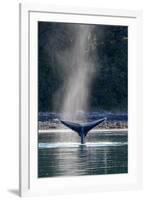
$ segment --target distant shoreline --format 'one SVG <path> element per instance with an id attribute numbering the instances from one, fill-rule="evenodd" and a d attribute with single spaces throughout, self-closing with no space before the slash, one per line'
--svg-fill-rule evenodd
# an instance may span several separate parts
<path id="1" fill-rule="evenodd" d="M 112 121 L 106 121 L 101 124 L 99 124 L 97 128 L 93 129 L 96 130 L 94 129 L 99 130 L 109 130 L 107 129 L 112 130 L 127 129 L 128 129 L 128 122 L 126 121 L 121 121 L 116 120 Z M 41 130 L 51 130 L 49 129 L 54 130 L 63 130 L 61 129 L 67 130 L 64 127 L 64 125 L 55 121 L 43 121 L 45 122 L 39 121 L 38 124 L 38 129 Z"/>
<path id="2" fill-rule="evenodd" d="M 94 130 L 89 131 L 93 133 L 98 132 L 109 132 L 107 133 L 112 132 L 126 132 L 129 130 L 127 129 L 92 129 Z M 49 129 L 47 130 L 38 130 L 38 132 L 39 134 L 44 133 L 49 133 L 64 132 L 75 132 L 69 129 Z"/>

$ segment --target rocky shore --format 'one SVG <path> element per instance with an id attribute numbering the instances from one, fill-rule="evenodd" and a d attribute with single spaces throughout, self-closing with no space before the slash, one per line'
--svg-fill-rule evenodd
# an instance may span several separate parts
<path id="1" fill-rule="evenodd" d="M 104 122 L 96 127 L 99 129 L 126 129 L 128 128 L 128 124 L 127 121 L 107 121 L 105 122 Z M 39 120 L 38 125 L 39 130 L 57 129 L 66 129 L 66 127 L 59 122 L 45 121 L 44 122 L 40 121 Z"/>

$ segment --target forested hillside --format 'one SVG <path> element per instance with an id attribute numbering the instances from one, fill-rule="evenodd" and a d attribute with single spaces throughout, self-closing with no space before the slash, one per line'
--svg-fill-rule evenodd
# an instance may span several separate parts
<path id="1" fill-rule="evenodd" d="M 90 53 L 90 59 L 94 59 L 93 60 L 95 67 L 94 78 L 90 90 L 90 111 L 101 111 L 103 110 L 115 112 L 115 111 L 122 112 L 127 112 L 128 85 L 128 31 L 127 27 L 121 26 L 97 25 L 94 31 L 91 42 L 92 50 Z M 38 95 L 38 100 L 39 112 L 46 112 L 44 111 L 53 112 L 59 112 L 61 104 L 63 100 L 61 95 L 58 95 L 54 103 L 54 97 L 59 89 L 63 95 L 65 89 L 64 85 L 64 81 L 67 77 L 70 72 L 71 72 L 70 59 L 68 56 L 62 58 L 63 52 L 67 52 L 75 41 L 74 30 L 79 25 L 73 24 L 58 23 L 44 22 L 39 22 L 38 25 Z M 68 70 L 64 70 L 63 65 L 64 59 L 68 65 Z"/>

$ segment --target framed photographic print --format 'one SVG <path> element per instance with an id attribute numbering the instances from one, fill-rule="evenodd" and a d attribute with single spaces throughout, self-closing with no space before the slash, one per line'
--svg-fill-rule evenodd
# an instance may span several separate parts
<path id="1" fill-rule="evenodd" d="M 142 103 L 141 80 L 142 76 L 141 41 L 141 11 L 105 10 L 82 8 L 57 7 L 42 5 L 20 4 L 19 8 L 20 12 L 20 105 L 20 196 L 42 195 L 70 193 L 79 193 L 103 191 L 116 190 L 124 190 L 140 188 L 142 180 L 141 157 L 142 123 Z"/>

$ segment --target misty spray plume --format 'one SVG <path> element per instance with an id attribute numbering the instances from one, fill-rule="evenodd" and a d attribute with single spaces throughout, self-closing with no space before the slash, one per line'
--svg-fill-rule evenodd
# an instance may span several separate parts
<path id="1" fill-rule="evenodd" d="M 64 94 L 61 94 L 61 95 L 63 99 L 61 107 L 61 113 L 63 113 L 63 118 L 69 118 L 73 120 L 77 120 L 74 114 L 78 112 L 79 111 L 84 111 L 84 112 L 88 111 L 89 107 L 90 88 L 92 81 L 94 77 L 95 69 L 93 56 L 95 47 L 94 34 L 93 35 L 94 25 L 74 25 L 73 31 L 74 33 L 74 41 L 70 48 L 66 51 L 62 52 L 60 57 L 61 59 L 61 65 L 64 65 L 63 70 L 69 71 L 69 72 L 64 83 Z"/>

